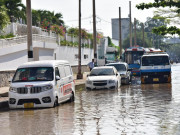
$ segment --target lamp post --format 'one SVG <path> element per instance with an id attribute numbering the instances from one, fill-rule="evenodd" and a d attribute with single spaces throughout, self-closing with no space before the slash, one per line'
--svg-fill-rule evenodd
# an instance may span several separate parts
<path id="1" fill-rule="evenodd" d="M 97 52 L 96 39 L 96 17 L 95 4 L 95 0 L 93 0 L 93 40 L 94 54 L 94 59 L 95 67 L 97 64 Z"/>
<path id="2" fill-rule="evenodd" d="M 32 19 L 31 4 L 31 0 L 26 0 L 26 4 L 27 8 L 26 7 L 27 22 L 27 49 L 28 57 L 28 61 L 33 61 L 33 54 L 32 39 Z"/>
<path id="3" fill-rule="evenodd" d="M 83 77 L 82 73 L 81 72 L 81 0 L 79 0 L 79 42 L 78 55 L 78 70 L 77 79 L 82 79 Z"/>

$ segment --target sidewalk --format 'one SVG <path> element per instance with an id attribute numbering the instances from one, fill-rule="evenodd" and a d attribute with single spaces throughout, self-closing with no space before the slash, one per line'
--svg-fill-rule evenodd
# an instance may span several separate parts
<path id="1" fill-rule="evenodd" d="M 0 109 L 7 108 L 8 108 L 8 95 L 9 87 L 0 87 Z M 88 72 L 85 72 L 83 75 L 83 79 L 81 79 L 77 80 L 76 78 L 76 74 L 72 75 L 74 76 L 75 84 L 75 88 L 76 90 L 83 86 L 85 83 Z"/>

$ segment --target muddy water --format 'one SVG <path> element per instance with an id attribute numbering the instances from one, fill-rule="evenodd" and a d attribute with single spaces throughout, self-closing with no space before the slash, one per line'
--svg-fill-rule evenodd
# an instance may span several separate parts
<path id="1" fill-rule="evenodd" d="M 176 64 L 172 66 L 172 84 L 155 84 L 141 85 L 138 80 L 134 81 L 132 85 L 121 86 L 119 90 L 115 91 L 111 90 L 81 91 L 76 91 L 76 101 L 73 103 L 68 103 L 60 105 L 59 107 L 47 109 L 27 110 L 16 110 L 4 112 L 0 112 L 0 134 L 5 135 L 11 134 L 14 135 L 84 135 L 121 135 L 119 134 L 128 135 L 141 135 L 145 134 L 152 135 L 180 135 L 180 64 Z"/>

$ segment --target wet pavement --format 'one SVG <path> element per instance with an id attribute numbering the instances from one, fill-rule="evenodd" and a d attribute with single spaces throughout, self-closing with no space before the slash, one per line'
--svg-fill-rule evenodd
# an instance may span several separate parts
<path id="1" fill-rule="evenodd" d="M 152 135 L 180 135 L 180 64 L 176 64 L 172 66 L 172 84 L 145 84 L 141 85 L 139 80 L 137 79 L 130 85 L 124 85 L 118 90 L 94 90 L 92 91 L 80 90 L 76 92 L 76 99 L 74 103 L 65 103 L 55 108 L 42 109 L 28 110 L 18 110 L 4 111 L 0 112 L 0 134 L 5 135 L 11 134 L 12 135 L 55 135 L 124 135 L 141 135 L 145 134 Z"/>

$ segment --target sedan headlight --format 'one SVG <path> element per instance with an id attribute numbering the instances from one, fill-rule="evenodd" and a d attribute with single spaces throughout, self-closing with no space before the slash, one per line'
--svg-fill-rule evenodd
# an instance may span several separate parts
<path id="1" fill-rule="evenodd" d="M 10 87 L 9 90 L 11 92 L 17 93 L 17 88 L 13 87 Z"/>
<path id="2" fill-rule="evenodd" d="M 91 85 L 92 83 L 92 81 L 88 80 L 87 79 L 86 83 Z"/>
<path id="3" fill-rule="evenodd" d="M 50 90 L 54 87 L 51 85 L 47 85 L 42 87 L 42 91 L 45 91 Z"/>
<path id="4" fill-rule="evenodd" d="M 109 80 L 109 83 L 115 83 L 115 80 Z"/>

